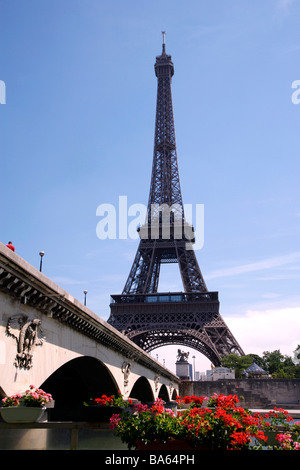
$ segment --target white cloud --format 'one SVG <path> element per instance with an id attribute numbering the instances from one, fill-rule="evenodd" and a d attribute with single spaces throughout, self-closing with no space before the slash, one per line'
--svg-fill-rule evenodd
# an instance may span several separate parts
<path id="1" fill-rule="evenodd" d="M 270 258 L 252 263 L 242 265 L 238 266 L 220 269 L 214 271 L 206 276 L 206 279 L 212 279 L 216 278 L 223 277 L 233 276 L 256 271 L 265 270 L 286 265 L 300 260 L 300 252 L 296 252 L 287 255 L 279 256 Z"/>
<path id="2" fill-rule="evenodd" d="M 254 353 L 260 355 L 265 351 L 273 351 L 279 349 L 282 354 L 293 356 L 293 352 L 300 343 L 300 307 L 287 308 L 262 310 L 251 310 L 247 311 L 246 315 L 239 317 L 226 317 L 226 322 L 232 333 L 243 349 L 245 354 Z"/>

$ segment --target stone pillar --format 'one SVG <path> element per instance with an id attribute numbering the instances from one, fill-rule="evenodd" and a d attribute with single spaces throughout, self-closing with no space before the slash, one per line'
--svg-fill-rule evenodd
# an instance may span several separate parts
<path id="1" fill-rule="evenodd" d="M 176 364 L 176 375 L 182 380 L 190 381 L 189 370 L 189 363 L 186 361 L 177 361 Z"/>

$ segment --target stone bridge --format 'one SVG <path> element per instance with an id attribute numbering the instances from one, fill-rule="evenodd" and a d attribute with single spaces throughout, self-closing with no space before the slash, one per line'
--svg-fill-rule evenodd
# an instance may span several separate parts
<path id="1" fill-rule="evenodd" d="M 0 242 L 0 397 L 25 391 L 31 383 L 53 395 L 56 409 L 63 409 L 67 402 L 73 408 L 92 397 L 115 394 L 119 389 L 126 398 L 136 398 L 143 403 L 150 402 L 161 396 L 166 402 L 174 399 L 179 392 L 180 379 L 123 335 L 36 269 Z"/>

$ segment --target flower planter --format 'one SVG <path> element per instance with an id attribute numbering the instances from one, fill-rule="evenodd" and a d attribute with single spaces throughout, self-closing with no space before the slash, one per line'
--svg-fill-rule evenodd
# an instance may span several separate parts
<path id="1" fill-rule="evenodd" d="M 29 407 L 17 406 L 15 407 L 6 407 L 0 408 L 1 418 L 7 423 L 33 423 L 39 420 L 43 415 L 46 408 L 34 407 Z"/>
<path id="2" fill-rule="evenodd" d="M 110 420 L 111 428 L 116 436 L 128 445 L 128 449 L 134 448 L 138 450 L 159 451 L 173 451 L 228 450 L 255 450 L 269 448 L 275 449 L 279 447 L 285 450 L 300 449 L 299 424 L 288 425 L 291 420 L 287 411 L 276 408 L 263 416 L 258 413 L 252 413 L 248 410 L 238 406 L 238 397 L 234 395 L 214 395 L 207 401 L 212 406 L 215 401 L 215 406 L 205 407 L 207 406 L 197 407 L 192 403 L 189 410 L 179 409 L 176 415 L 165 409 L 163 401 L 158 398 L 151 407 L 143 404 L 136 406 L 133 413 L 124 413 Z M 267 432 L 272 430 L 267 425 L 278 426 L 278 419 L 283 427 L 283 431 L 274 442 L 272 433 L 268 437 Z M 201 397 L 195 397 L 194 403 L 202 403 Z"/>
<path id="3" fill-rule="evenodd" d="M 164 450 L 169 451 L 176 451 L 187 450 L 191 451 L 195 450 L 209 450 L 208 446 L 204 444 L 198 444 L 194 446 L 187 440 L 183 439 L 171 439 L 166 442 L 157 441 L 146 443 L 142 441 L 136 441 L 137 450 L 141 450 L 158 451 Z"/>

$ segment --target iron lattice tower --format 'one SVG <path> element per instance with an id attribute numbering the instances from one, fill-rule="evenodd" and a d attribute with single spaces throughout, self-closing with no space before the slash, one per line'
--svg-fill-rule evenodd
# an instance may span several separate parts
<path id="1" fill-rule="evenodd" d="M 139 246 L 129 275 L 121 295 L 111 295 L 111 313 L 108 322 L 142 348 L 149 352 L 158 347 L 171 344 L 179 344 L 194 348 L 202 353 L 215 365 L 219 365 L 223 356 L 232 352 L 243 355 L 243 351 L 229 330 L 219 312 L 218 292 L 208 292 L 193 249 L 194 235 L 193 227 L 186 222 L 184 213 L 178 168 L 171 86 L 174 68 L 171 56 L 166 54 L 164 36 L 163 32 L 162 54 L 156 57 L 155 72 L 157 79 L 157 100 L 153 163 L 147 217 L 144 225 L 138 229 L 140 238 Z M 162 263 L 178 263 L 185 292 L 165 293 L 157 293 L 160 269 Z"/>

